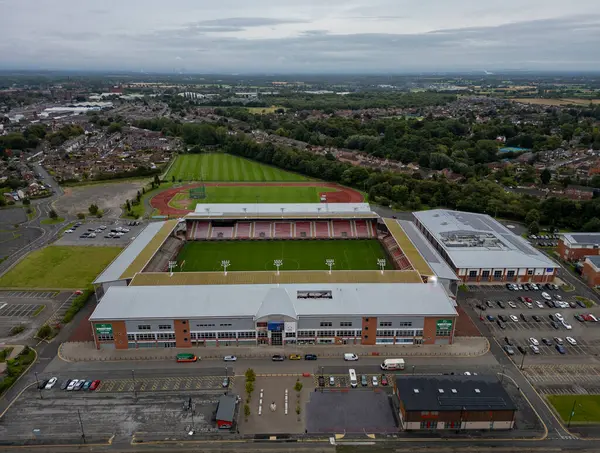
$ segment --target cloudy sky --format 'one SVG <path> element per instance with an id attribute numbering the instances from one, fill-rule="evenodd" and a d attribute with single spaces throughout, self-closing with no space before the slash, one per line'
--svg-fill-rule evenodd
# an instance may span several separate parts
<path id="1" fill-rule="evenodd" d="M 523 69 L 532 70 L 600 70 L 600 0 L 217 0 L 0 0 L 0 69 L 35 69 L 128 70 L 244 73 L 249 72 L 388 72 Z"/>

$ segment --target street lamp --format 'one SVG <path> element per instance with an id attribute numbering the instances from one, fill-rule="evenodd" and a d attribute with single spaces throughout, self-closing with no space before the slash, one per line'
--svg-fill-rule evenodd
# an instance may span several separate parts
<path id="1" fill-rule="evenodd" d="M 277 269 L 277 275 L 280 275 L 280 271 L 279 269 L 283 264 L 283 260 L 279 259 L 275 259 L 277 260 L 274 260 L 274 265 Z"/>
<path id="2" fill-rule="evenodd" d="M 384 259 L 377 259 L 377 264 L 380 268 L 382 274 L 384 273 L 384 269 L 386 265 L 386 260 Z"/>
<path id="3" fill-rule="evenodd" d="M 575 413 L 576 399 L 575 399 L 573 403 L 572 409 L 570 413 L 568 422 L 567 427 L 568 428 L 570 428 L 571 420 Z"/>
<path id="4" fill-rule="evenodd" d="M 329 268 L 329 274 L 333 273 L 332 272 L 332 268 L 335 264 L 335 260 L 333 259 L 326 259 L 325 262 L 326 264 Z"/>
<path id="5" fill-rule="evenodd" d="M 137 397 L 136 390 L 135 373 L 133 369 L 130 371 L 132 372 L 133 386 L 133 390 L 134 398 L 136 398 Z"/>
<path id="6" fill-rule="evenodd" d="M 526 354 L 527 351 L 524 351 L 523 355 L 522 353 L 522 358 L 520 366 L 520 370 L 523 370 L 524 361 Z"/>
<path id="7" fill-rule="evenodd" d="M 177 261 L 169 261 L 168 264 L 169 271 L 171 277 L 173 274 L 173 270 L 176 266 L 177 268 Z"/>
<path id="8" fill-rule="evenodd" d="M 227 273 L 227 267 L 231 266 L 230 265 L 230 261 L 228 260 L 222 260 L 221 263 L 221 268 L 222 266 L 224 270 L 224 274 L 226 277 Z"/>
<path id="9" fill-rule="evenodd" d="M 40 399 L 43 399 L 42 390 L 41 392 L 39 381 L 37 372 L 34 372 L 36 380 L 38 390 L 40 397 Z"/>

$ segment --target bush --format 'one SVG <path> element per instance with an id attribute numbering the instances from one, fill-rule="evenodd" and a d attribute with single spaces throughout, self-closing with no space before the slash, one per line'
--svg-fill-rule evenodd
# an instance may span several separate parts
<path id="1" fill-rule="evenodd" d="M 295 391 L 299 392 L 302 390 L 303 386 L 303 385 L 298 379 L 294 387 Z"/>
<path id="2" fill-rule="evenodd" d="M 250 406 L 247 404 L 245 404 L 244 407 L 244 413 L 246 419 L 250 414 L 251 413 Z"/>
<path id="3" fill-rule="evenodd" d="M 81 220 L 85 219 L 85 217 L 86 217 L 84 213 L 78 213 L 77 216 L 77 218 Z"/>
<path id="4" fill-rule="evenodd" d="M 52 335 L 52 329 L 49 325 L 45 324 L 46 325 L 41 326 L 38 331 L 36 335 L 37 337 L 41 339 L 48 338 Z"/>
<path id="5" fill-rule="evenodd" d="M 1 350 L 0 351 L 0 362 L 5 362 L 7 357 L 8 357 L 14 348 L 12 347 L 8 347 Z"/>
<path id="6" fill-rule="evenodd" d="M 12 336 L 16 335 L 24 331 L 25 330 L 25 326 L 21 325 L 16 325 L 18 326 L 15 326 L 10 330 L 9 335 Z"/>
<path id="7" fill-rule="evenodd" d="M 246 381 L 253 382 L 256 380 L 256 375 L 253 369 L 252 368 L 248 368 L 245 373 Z"/>
<path id="8" fill-rule="evenodd" d="M 254 385 L 252 381 L 247 381 L 245 387 L 246 392 L 248 395 L 249 396 L 251 395 L 254 389 Z"/>
<path id="9" fill-rule="evenodd" d="M 65 314 L 63 318 L 63 323 L 66 324 L 70 322 L 78 312 L 82 309 L 89 298 L 93 294 L 93 290 L 89 289 L 85 289 L 82 294 L 75 297 L 71 304 L 71 305 Z"/>

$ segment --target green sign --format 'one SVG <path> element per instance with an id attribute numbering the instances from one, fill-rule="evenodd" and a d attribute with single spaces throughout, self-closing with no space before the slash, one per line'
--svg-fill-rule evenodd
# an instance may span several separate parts
<path id="1" fill-rule="evenodd" d="M 97 324 L 95 325 L 96 333 L 99 335 L 112 335 L 113 333 L 112 324 Z"/>
<path id="2" fill-rule="evenodd" d="M 444 331 L 451 330 L 452 328 L 453 321 L 450 319 L 442 319 L 437 321 L 436 325 L 436 329 L 439 331 Z"/>

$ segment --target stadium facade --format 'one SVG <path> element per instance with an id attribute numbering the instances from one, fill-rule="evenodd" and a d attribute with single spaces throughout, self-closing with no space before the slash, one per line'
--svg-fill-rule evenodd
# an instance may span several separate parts
<path id="1" fill-rule="evenodd" d="M 365 204 L 287 204 L 202 204 L 192 213 L 181 219 L 150 223 L 95 281 L 98 304 L 90 319 L 97 348 L 181 347 L 262 344 L 281 346 L 288 344 L 447 344 L 453 342 L 457 318 L 455 295 L 459 278 L 441 255 L 412 222 L 381 218 Z M 352 239 L 372 239 L 380 242 L 394 270 L 381 270 L 372 262 L 372 270 L 331 270 L 326 268 L 302 271 L 275 271 L 197 272 L 173 268 L 177 256 L 187 241 L 297 241 L 318 239 L 347 241 L 350 248 Z"/>

